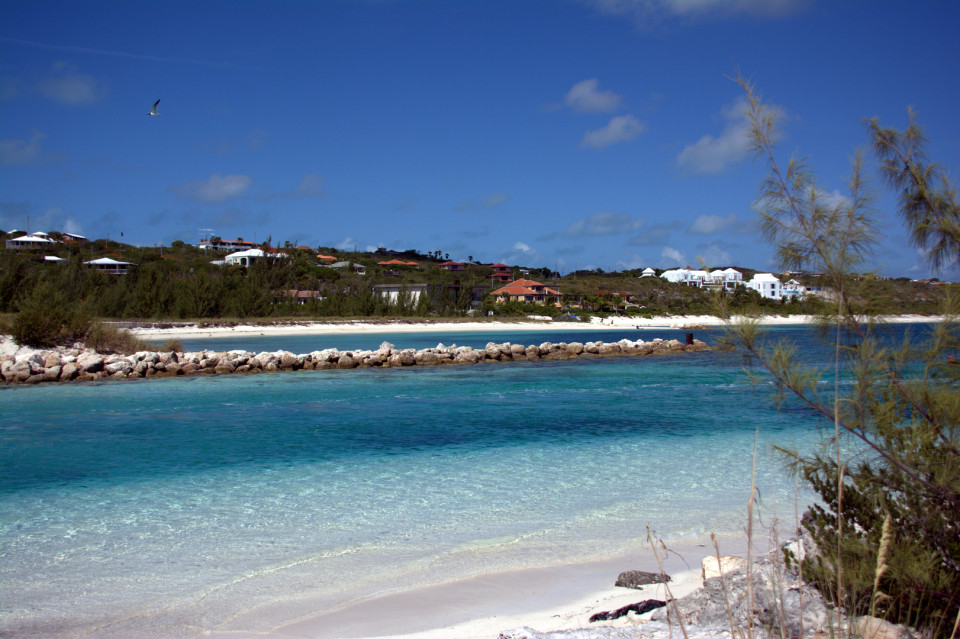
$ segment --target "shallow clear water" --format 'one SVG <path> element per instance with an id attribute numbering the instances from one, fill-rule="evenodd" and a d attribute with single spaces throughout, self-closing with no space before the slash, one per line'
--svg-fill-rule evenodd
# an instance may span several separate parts
<path id="1" fill-rule="evenodd" d="M 806 448 L 818 437 L 816 417 L 804 409 L 773 410 L 766 394 L 745 384 L 740 357 L 717 352 L 670 357 L 622 358 L 430 368 L 311 371 L 268 375 L 184 378 L 0 389 L 0 633 L 73 636 L 85 631 L 107 636 L 113 624 L 139 619 L 161 636 L 177 625 L 199 630 L 227 626 L 238 614 L 307 596 L 332 607 L 357 595 L 505 569 L 611 557 L 640 547 L 647 524 L 665 539 L 741 531 L 744 525 L 755 431 L 759 427 L 758 475 L 765 515 L 794 512 L 795 486 L 769 450 L 772 442 Z M 544 339 L 501 335 L 495 340 L 537 344 Z M 445 335 L 425 338 L 433 344 L 454 341 Z M 277 349 L 272 340 L 250 350 Z M 553 334 L 552 342 L 576 339 Z"/>

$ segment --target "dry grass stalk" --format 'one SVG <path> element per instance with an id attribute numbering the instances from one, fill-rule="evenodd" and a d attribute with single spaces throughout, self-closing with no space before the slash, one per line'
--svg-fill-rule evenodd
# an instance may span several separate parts
<path id="1" fill-rule="evenodd" d="M 747 596 L 748 608 L 747 633 L 748 639 L 753 639 L 753 608 L 754 604 L 752 587 L 753 561 L 753 515 L 756 491 L 756 452 L 759 433 L 759 427 L 755 432 L 755 438 L 752 463 L 750 496 L 747 505 L 748 515 L 747 528 L 746 532 L 748 545 L 747 550 Z"/>
<path id="2" fill-rule="evenodd" d="M 880 602 L 890 598 L 880 590 L 880 582 L 882 578 L 889 570 L 889 566 L 887 562 L 893 537 L 893 527 L 891 514 L 887 513 L 883 523 L 881 539 L 878 554 L 873 589 L 873 595 L 871 603 L 871 615 L 875 616 L 876 607 Z"/>
<path id="3" fill-rule="evenodd" d="M 661 575 L 663 578 L 663 584 L 667 600 L 667 611 L 668 627 L 672 629 L 672 625 L 670 622 L 671 615 L 670 614 L 672 605 L 673 616 L 675 616 L 679 627 L 685 639 L 688 639 L 688 637 L 685 626 L 681 617 L 679 609 L 673 596 L 666 578 L 666 574 L 657 546 L 659 545 L 665 552 L 667 549 L 661 539 L 654 540 L 650 529 L 648 525 L 647 530 L 647 539 L 650 544 Z"/>

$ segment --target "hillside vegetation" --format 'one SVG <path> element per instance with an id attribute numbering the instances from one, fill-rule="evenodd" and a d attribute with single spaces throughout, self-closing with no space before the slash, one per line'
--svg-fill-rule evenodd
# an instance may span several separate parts
<path id="1" fill-rule="evenodd" d="M 248 267 L 213 264 L 224 256 L 178 242 L 163 248 L 140 248 L 99 239 L 82 247 L 61 247 L 58 253 L 67 263 L 46 263 L 41 255 L 4 250 L 0 254 L 0 308 L 28 341 L 62 341 L 83 335 L 93 320 L 180 321 L 419 317 L 454 318 L 477 314 L 488 316 L 559 315 L 571 312 L 580 316 L 618 314 L 644 316 L 706 314 L 714 313 L 716 292 L 641 276 L 639 270 L 622 272 L 580 271 L 561 277 L 547 269 L 512 267 L 512 277 L 533 279 L 561 292 L 561 306 L 511 302 L 498 305 L 488 293 L 502 285 L 491 281 L 491 267 L 468 263 L 461 272 L 442 270 L 440 253 L 424 254 L 418 252 L 336 253 L 337 259 L 365 266 L 366 275 L 318 264 L 314 252 L 286 247 L 287 258 L 261 260 Z M 859 289 L 864 305 L 877 313 L 937 313 L 949 285 L 864 278 Z M 805 314 L 819 311 L 824 299 L 815 297 L 787 302 L 767 300 L 744 287 L 722 293 L 730 310 L 736 313 Z M 392 300 L 374 291 L 377 284 L 427 284 L 427 292 L 419 297 L 401 294 Z M 127 275 L 113 275 L 90 269 L 82 263 L 101 256 L 132 263 Z M 292 290 L 317 292 L 302 303 L 282 292 Z M 377 263 L 391 258 L 417 262 L 416 266 L 382 266 Z M 816 286 L 816 277 L 802 283 Z M 741 268 L 747 278 L 754 272 Z"/>

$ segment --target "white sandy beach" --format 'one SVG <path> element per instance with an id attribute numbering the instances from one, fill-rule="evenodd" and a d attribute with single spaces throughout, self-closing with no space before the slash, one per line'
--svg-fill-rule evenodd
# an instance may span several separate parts
<path id="1" fill-rule="evenodd" d="M 608 627 L 613 628 L 629 627 L 644 623 L 651 613 L 639 616 L 632 613 L 616 620 L 592 622 L 588 619 L 597 612 L 611 611 L 649 599 L 681 598 L 702 586 L 700 560 L 715 553 L 708 539 L 691 539 L 669 544 L 670 553 L 661 553 L 662 570 L 672 578 L 668 585 L 656 584 L 637 589 L 614 586 L 618 574 L 627 570 L 661 571 L 656 559 L 649 549 L 632 556 L 580 564 L 522 570 L 488 575 L 406 591 L 357 602 L 332 611 L 304 615 L 298 620 L 281 624 L 268 631 L 213 630 L 209 636 L 250 639 L 261 637 L 285 639 L 494 639 L 502 632 L 526 626 L 540 632 Z M 722 554 L 746 555 L 746 541 L 739 538 L 727 538 L 719 542 Z M 758 553 L 768 550 L 764 540 L 754 547 Z"/>
<path id="2" fill-rule="evenodd" d="M 649 318 L 631 317 L 592 318 L 590 322 L 552 322 L 548 318 L 519 321 L 500 320 L 492 321 L 483 320 L 455 322 L 435 321 L 378 321 L 360 320 L 339 323 L 313 322 L 288 323 L 275 325 L 241 324 L 230 326 L 203 326 L 195 324 L 185 324 L 166 327 L 147 326 L 130 328 L 131 332 L 144 339 L 176 339 L 241 335 L 321 335 L 423 332 L 514 331 L 583 331 L 637 329 L 688 329 L 723 326 L 726 322 L 718 317 L 706 315 L 666 316 Z M 769 326 L 803 325 L 812 322 L 812 317 L 800 315 L 786 317 L 769 315 L 758 318 L 761 324 Z M 887 316 L 884 321 L 891 323 L 932 322 L 941 321 L 943 318 L 915 315 Z"/>

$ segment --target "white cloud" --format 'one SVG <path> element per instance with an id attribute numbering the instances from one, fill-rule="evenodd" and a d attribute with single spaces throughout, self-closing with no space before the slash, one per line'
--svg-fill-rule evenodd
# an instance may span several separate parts
<path id="1" fill-rule="evenodd" d="M 619 270 L 629 270 L 643 268 L 649 265 L 648 260 L 642 256 L 637 255 L 630 255 L 628 259 L 619 260 L 615 263 Z"/>
<path id="2" fill-rule="evenodd" d="M 731 213 L 726 218 L 719 215 L 704 214 L 699 216 L 690 226 L 686 231 L 690 233 L 706 235 L 713 234 L 735 227 L 739 221 L 738 217 L 735 213 Z"/>
<path id="3" fill-rule="evenodd" d="M 589 216 L 570 225 L 563 231 L 563 235 L 567 237 L 599 236 L 606 235 L 615 235 L 623 233 L 632 233 L 642 229 L 646 221 L 642 218 L 633 218 L 627 214 L 622 214 L 606 212 L 599 212 Z"/>
<path id="4" fill-rule="evenodd" d="M 86 105 L 94 103 L 103 98 L 106 93 L 106 85 L 89 75 L 74 72 L 70 65 L 59 63 L 54 66 L 48 77 L 41 80 L 37 83 L 35 88 L 39 93 L 56 102 L 73 105 Z"/>
<path id="5" fill-rule="evenodd" d="M 295 194 L 301 197 L 323 197 L 324 193 L 323 189 L 326 179 L 323 175 L 316 173 L 306 175 L 301 181 Z"/>
<path id="6" fill-rule="evenodd" d="M 501 192 L 494 192 L 482 198 L 478 201 L 474 199 L 469 199 L 457 204 L 456 209 L 462 211 L 474 209 L 491 209 L 506 203 L 511 198 L 508 194 Z"/>
<path id="7" fill-rule="evenodd" d="M 679 251 L 668 246 L 665 246 L 661 252 L 661 260 L 666 261 L 663 263 L 675 263 L 679 265 L 685 264 L 686 258 L 684 254 Z"/>
<path id="8" fill-rule="evenodd" d="M 741 15 L 772 18 L 790 15 L 800 10 L 807 4 L 805 0 L 589 0 L 603 14 L 633 18 L 639 27 L 651 27 L 667 19 L 676 18 L 690 20 L 703 20 Z"/>
<path id="9" fill-rule="evenodd" d="M 845 207 L 851 205 L 852 201 L 850 197 L 835 189 L 831 192 L 829 192 L 818 190 L 814 192 L 814 196 L 819 204 L 832 208 Z"/>
<path id="10" fill-rule="evenodd" d="M 39 212 L 29 203 L 10 203 L 2 202 L 0 206 L 0 228 L 9 230 L 16 228 L 22 230 L 27 230 L 27 224 L 26 217 L 29 216 L 29 223 L 30 231 L 61 232 L 84 234 L 82 225 L 73 217 L 65 213 L 61 206 L 53 206 Z"/>
<path id="11" fill-rule="evenodd" d="M 343 251 L 353 251 L 357 246 L 358 242 L 354 239 L 348 236 L 334 246 L 336 248 Z"/>
<path id="12" fill-rule="evenodd" d="M 650 246 L 660 244 L 668 238 L 671 231 L 678 230 L 683 227 L 682 223 L 678 221 L 673 222 L 657 224 L 643 228 L 640 233 L 630 238 L 626 243 L 631 246 Z"/>
<path id="13" fill-rule="evenodd" d="M 600 148 L 612 145 L 617 143 L 630 141 L 640 134 L 645 130 L 645 125 L 632 115 L 624 115 L 613 117 L 606 126 L 600 129 L 587 132 L 580 143 L 583 147 Z"/>
<path id="14" fill-rule="evenodd" d="M 569 90 L 564 99 L 566 105 L 578 111 L 591 112 L 613 112 L 619 108 L 622 97 L 608 90 L 598 91 L 598 81 L 595 77 L 578 83 Z"/>
<path id="15" fill-rule="evenodd" d="M 509 264 L 533 264 L 542 261 L 542 258 L 536 249 L 535 249 L 528 244 L 522 241 L 516 241 L 510 249 L 506 250 L 501 254 L 500 261 Z"/>
<path id="16" fill-rule="evenodd" d="M 699 261 L 712 268 L 716 266 L 729 265 L 733 263 L 733 258 L 728 252 L 716 244 L 708 244 L 702 252 L 698 254 Z"/>
<path id="17" fill-rule="evenodd" d="M 214 204 L 242 196 L 254 181 L 249 175 L 222 175 L 218 173 L 205 180 L 188 182 L 173 189 L 178 195 L 201 203 Z"/>
<path id="18" fill-rule="evenodd" d="M 46 134 L 36 131 L 35 130 L 29 142 L 23 139 L 10 139 L 0 140 L 0 163 L 7 166 L 18 165 L 33 165 L 39 163 L 43 157 L 42 142 L 46 138 Z"/>
<path id="19" fill-rule="evenodd" d="M 696 143 L 685 146 L 677 158 L 677 164 L 696 173 L 717 174 L 722 172 L 729 166 L 743 161 L 748 156 L 749 124 L 745 115 L 746 103 L 745 98 L 740 98 L 722 110 L 722 116 L 726 123 L 724 130 L 717 138 L 708 134 L 701 137 Z"/>

